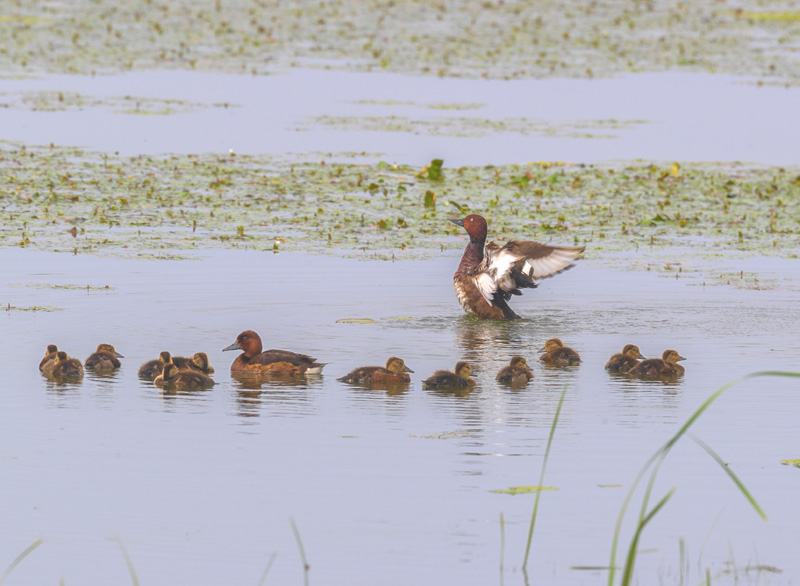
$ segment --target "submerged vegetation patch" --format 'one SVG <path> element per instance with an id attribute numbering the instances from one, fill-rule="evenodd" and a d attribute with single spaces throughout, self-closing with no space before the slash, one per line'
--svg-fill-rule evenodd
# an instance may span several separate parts
<path id="1" fill-rule="evenodd" d="M 180 258 L 179 252 L 213 247 L 324 253 L 385 259 L 430 257 L 446 249 L 463 249 L 464 231 L 446 220 L 475 212 L 488 217 L 492 239 L 525 238 L 587 246 L 587 257 L 620 255 L 645 247 L 653 254 L 675 248 L 713 257 L 759 254 L 796 258 L 800 240 L 800 169 L 743 165 L 622 163 L 617 165 L 573 165 L 543 162 L 514 165 L 451 168 L 437 159 L 424 168 L 396 164 L 284 160 L 280 156 L 208 155 L 120 156 L 59 147 L 30 147 L 0 144 L 0 245 L 59 251 L 154 258 Z M 672 258 L 665 271 L 668 275 L 683 276 L 685 267 Z M 758 287 L 754 274 L 738 280 Z"/>
<path id="2" fill-rule="evenodd" d="M 294 66 L 462 77 L 522 78 L 607 76 L 624 72 L 679 70 L 722 72 L 800 83 L 798 12 L 791 2 L 770 2 L 767 11 L 760 0 L 743 0 L 735 3 L 692 1 L 675 2 L 632 2 L 617 0 L 588 3 L 577 0 L 523 2 L 444 0 L 423 3 L 417 0 L 367 0 L 355 6 L 345 0 L 281 2 L 274 0 L 251 0 L 243 3 L 214 0 L 77 0 L 57 3 L 39 0 L 5 2 L 0 19 L 0 72 L 104 73 L 173 68 L 258 74 Z"/>

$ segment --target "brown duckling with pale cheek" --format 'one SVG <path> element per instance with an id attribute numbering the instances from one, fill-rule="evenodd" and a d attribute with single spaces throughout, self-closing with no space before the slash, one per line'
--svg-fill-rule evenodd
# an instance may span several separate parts
<path id="1" fill-rule="evenodd" d="M 57 345 L 51 344 L 47 346 L 46 352 L 39 365 L 39 370 L 46 376 L 50 376 L 54 367 L 55 363 L 55 359 L 58 352 Z"/>
<path id="2" fill-rule="evenodd" d="M 470 364 L 462 361 L 457 363 L 453 372 L 442 370 L 437 371 L 430 377 L 422 382 L 423 389 L 450 390 L 460 390 L 471 389 L 476 385 L 475 380 L 471 378 L 472 372 L 472 368 Z"/>
<path id="3" fill-rule="evenodd" d="M 172 362 L 182 370 L 191 370 L 203 373 L 203 374 L 210 375 L 215 372 L 214 368 L 210 366 L 209 360 L 207 354 L 203 352 L 199 352 L 194 354 L 191 358 L 183 357 L 172 357 Z"/>
<path id="4" fill-rule="evenodd" d="M 74 382 L 82 380 L 84 373 L 84 367 L 78 359 L 70 358 L 64 351 L 59 351 L 56 356 L 53 369 L 51 375 L 52 378 L 58 381 L 67 381 Z"/>
<path id="5" fill-rule="evenodd" d="M 234 343 L 222 350 L 224 351 L 243 350 L 243 353 L 238 356 L 231 365 L 231 372 L 245 374 L 249 373 L 274 375 L 278 374 L 287 375 L 320 374 L 326 363 L 318 363 L 314 357 L 283 350 L 273 350 L 262 351 L 262 341 L 257 333 L 249 329 L 240 333 Z M 289 365 L 296 367 L 291 369 Z"/>
<path id="6" fill-rule="evenodd" d="M 525 384 L 534 378 L 531 370 L 527 367 L 527 363 L 525 358 L 521 356 L 513 356 L 509 365 L 500 370 L 495 380 L 505 383 L 515 384 Z"/>
<path id="7" fill-rule="evenodd" d="M 387 360 L 386 367 L 374 366 L 362 367 L 355 369 L 343 377 L 336 379 L 343 382 L 365 384 L 410 383 L 410 377 L 408 373 L 413 373 L 414 371 L 407 367 L 402 359 L 395 357 L 391 357 Z"/>
<path id="8" fill-rule="evenodd" d="M 677 376 L 681 375 L 685 372 L 685 368 L 677 362 L 685 359 L 676 350 L 667 350 L 663 353 L 662 358 L 647 359 L 636 365 L 628 372 L 631 375 L 643 377 L 652 376 Z"/>
<path id="9" fill-rule="evenodd" d="M 639 359 L 645 359 L 636 345 L 630 344 L 626 344 L 621 353 L 614 354 L 605 365 L 605 370 L 612 372 L 620 372 L 624 373 L 628 372 L 639 363 Z"/>
<path id="10" fill-rule="evenodd" d="M 164 365 L 162 374 L 158 375 L 154 381 L 155 386 L 169 390 L 198 390 L 207 389 L 213 387 L 215 383 L 211 378 L 201 373 L 190 370 L 181 370 L 174 364 L 168 363 Z"/>
<path id="11" fill-rule="evenodd" d="M 92 369 L 98 372 L 109 372 L 117 369 L 121 367 L 121 363 L 118 358 L 124 357 L 116 351 L 113 345 L 109 344 L 99 344 L 95 352 L 86 359 L 84 366 L 88 369 Z"/>
<path id="12" fill-rule="evenodd" d="M 577 352 L 568 347 L 565 347 L 562 341 L 556 337 L 546 342 L 544 347 L 538 351 L 544 353 L 539 359 L 548 364 L 556 366 L 572 366 L 580 364 L 581 360 Z"/>
<path id="13" fill-rule="evenodd" d="M 166 351 L 162 351 L 160 354 L 158 359 L 148 361 L 141 366 L 138 372 L 138 376 L 143 379 L 149 380 L 153 380 L 163 372 L 164 365 L 172 363 L 172 359 L 170 353 Z"/>

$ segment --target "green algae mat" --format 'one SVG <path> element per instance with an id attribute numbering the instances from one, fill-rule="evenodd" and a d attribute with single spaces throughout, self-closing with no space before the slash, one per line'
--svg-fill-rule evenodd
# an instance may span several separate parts
<path id="1" fill-rule="evenodd" d="M 678 70 L 728 73 L 753 76 L 768 83 L 798 83 L 800 79 L 800 11 L 793 2 L 749 0 L 733 3 L 696 0 L 659 2 L 608 0 L 588 3 L 580 0 L 521 2 L 454 0 L 365 0 L 354 4 L 346 0 L 281 2 L 274 0 L 229 1 L 225 0 L 78 0 L 60 3 L 16 0 L 4 3 L 0 9 L 0 71 L 14 75 L 40 72 L 85 74 L 174 68 L 231 73 L 259 74 L 294 66 L 461 77 L 487 77 L 492 79 L 607 76 L 625 72 Z"/>
<path id="2" fill-rule="evenodd" d="M 59 147 L 33 147 L 7 144 L 0 147 L 0 244 L 67 252 L 160 257 L 162 251 L 242 247 L 277 251 L 286 250 L 380 258 L 421 258 L 464 247 L 463 233 L 447 219 L 480 212 L 490 220 L 490 237 L 499 241 L 521 238 L 587 246 L 587 256 L 612 255 L 643 248 L 689 248 L 696 254 L 753 253 L 796 258 L 800 240 L 800 169 L 738 165 L 623 163 L 616 165 L 573 165 L 545 162 L 516 165 L 451 168 L 438 160 L 423 169 L 384 162 L 369 164 L 284 159 L 276 156 L 210 155 L 119 156 Z"/>

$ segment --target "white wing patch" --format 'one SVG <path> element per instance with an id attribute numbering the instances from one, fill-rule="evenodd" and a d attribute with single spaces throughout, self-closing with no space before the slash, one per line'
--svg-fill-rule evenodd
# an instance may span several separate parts
<path id="1" fill-rule="evenodd" d="M 476 284 L 482 295 L 490 305 L 493 301 L 494 295 L 496 293 L 498 284 L 496 283 L 494 278 L 488 273 L 483 272 L 475 277 Z"/>
<path id="2" fill-rule="evenodd" d="M 522 270 L 526 275 L 535 279 L 540 279 L 552 276 L 572 266 L 574 260 L 580 253 L 581 249 L 563 248 L 555 248 L 551 254 L 545 257 L 534 259 L 527 259 Z"/>
<path id="3" fill-rule="evenodd" d="M 485 248 L 485 260 L 486 272 L 480 275 L 478 280 L 482 293 L 490 300 L 486 293 L 490 288 L 481 285 L 480 280 L 484 278 L 491 280 L 494 287 L 491 292 L 492 296 L 498 287 L 504 291 L 512 291 L 521 286 L 516 281 L 512 273 L 517 271 L 523 274 L 532 281 L 553 276 L 573 266 L 573 262 L 584 249 L 571 247 L 549 247 L 545 245 L 540 246 L 551 250 L 544 256 L 533 257 L 510 251 L 506 247 L 512 244 L 500 247 L 493 243 L 488 243 Z M 536 243 L 521 243 L 525 244 L 538 244 Z"/>

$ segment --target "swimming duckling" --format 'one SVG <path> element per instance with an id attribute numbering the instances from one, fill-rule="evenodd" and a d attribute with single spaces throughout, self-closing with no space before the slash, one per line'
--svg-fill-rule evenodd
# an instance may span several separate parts
<path id="1" fill-rule="evenodd" d="M 81 381 L 84 375 L 84 369 L 81 363 L 78 359 L 70 358 L 64 351 L 58 351 L 54 362 L 54 366 L 50 377 L 59 381 Z"/>
<path id="2" fill-rule="evenodd" d="M 118 358 L 124 357 L 116 351 L 113 345 L 109 344 L 99 344 L 95 353 L 91 354 L 85 361 L 84 366 L 88 369 L 93 369 L 98 372 L 107 372 L 115 370 L 121 367 L 121 363 Z"/>
<path id="3" fill-rule="evenodd" d="M 521 356 L 513 356 L 509 365 L 500 370 L 496 378 L 497 381 L 514 384 L 525 384 L 534 378 L 532 371 L 527 367 L 527 363 L 525 358 Z"/>
<path id="4" fill-rule="evenodd" d="M 172 357 L 172 362 L 182 370 L 192 370 L 200 372 L 207 375 L 211 375 L 215 372 L 214 368 L 210 366 L 207 354 L 203 352 L 199 352 L 194 354 L 191 358 L 183 357 Z"/>
<path id="5" fill-rule="evenodd" d="M 148 361 L 141 366 L 138 372 L 138 377 L 149 380 L 154 380 L 158 375 L 162 374 L 164 365 L 172 362 L 170 353 L 166 351 L 161 351 L 158 359 Z"/>
<path id="6" fill-rule="evenodd" d="M 262 351 L 262 341 L 257 333 L 248 329 L 240 333 L 234 343 L 222 350 L 224 351 L 243 350 L 244 352 L 235 359 L 231 366 L 231 372 L 266 374 L 276 374 L 275 370 L 283 370 L 283 366 L 269 366 L 275 363 L 288 363 L 297 367 L 297 374 L 320 374 L 326 363 L 318 363 L 315 358 L 307 355 L 281 350 L 272 350 Z"/>
<path id="7" fill-rule="evenodd" d="M 408 373 L 415 372 L 407 367 L 402 359 L 395 357 L 391 357 L 387 360 L 386 367 L 374 366 L 362 367 L 352 370 L 351 372 L 337 380 L 344 382 L 365 384 L 380 383 L 410 383 L 410 377 Z"/>
<path id="8" fill-rule="evenodd" d="M 52 344 L 47 346 L 46 352 L 39 365 L 39 370 L 46 376 L 50 376 L 54 367 L 54 363 L 58 350 L 56 345 Z"/>
<path id="9" fill-rule="evenodd" d="M 457 390 L 472 389 L 475 385 L 475 380 L 471 378 L 472 372 L 472 368 L 469 363 L 461 361 L 457 363 L 453 372 L 442 370 L 438 370 L 431 376 L 422 382 L 422 388 L 427 389 L 450 390 Z"/>
<path id="10" fill-rule="evenodd" d="M 163 372 L 155 378 L 154 382 L 155 386 L 169 390 L 200 390 L 209 388 L 214 386 L 215 382 L 209 377 L 196 371 L 188 370 L 180 370 L 174 363 L 166 363 L 163 368 Z"/>
<path id="11" fill-rule="evenodd" d="M 639 348 L 635 345 L 631 344 L 626 344 L 621 353 L 614 354 L 605 365 L 605 370 L 612 372 L 629 372 L 631 368 L 639 364 L 638 359 L 642 359 L 646 358 L 640 352 Z"/>
<path id="12" fill-rule="evenodd" d="M 569 366 L 578 365 L 581 361 L 580 356 L 572 349 L 564 346 L 563 342 L 559 338 L 554 338 L 547 341 L 544 347 L 538 351 L 544 353 L 540 358 L 540 360 L 549 364 L 557 366 Z"/>
<path id="13" fill-rule="evenodd" d="M 661 359 L 656 358 L 645 360 L 634 366 L 628 373 L 635 376 L 662 376 L 669 375 L 676 376 L 681 375 L 685 372 L 685 368 L 676 362 L 687 359 L 674 350 L 666 350 L 663 354 Z"/>

